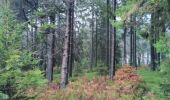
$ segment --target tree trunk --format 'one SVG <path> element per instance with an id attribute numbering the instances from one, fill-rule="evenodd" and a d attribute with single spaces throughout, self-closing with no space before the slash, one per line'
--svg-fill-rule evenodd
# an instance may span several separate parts
<path id="1" fill-rule="evenodd" d="M 110 73 L 110 79 L 113 79 L 113 77 L 115 74 L 115 64 L 116 50 L 116 27 L 113 27 L 112 34 L 112 45 L 111 49 L 112 47 L 111 52 L 111 60 Z M 115 23 L 116 21 L 116 2 L 117 4 L 116 0 L 113 0 L 113 10 L 114 14 L 113 19 Z"/>
<path id="2" fill-rule="evenodd" d="M 160 55 L 161 54 L 157 53 L 156 47 L 155 49 L 154 45 L 159 39 L 159 35 L 160 31 L 159 33 L 160 24 L 158 23 L 160 23 L 159 18 L 160 14 L 160 10 L 156 10 L 158 11 L 152 13 L 151 16 L 151 38 L 150 36 L 151 40 L 150 39 L 151 47 L 151 63 L 152 69 L 154 72 L 159 64 L 160 60 Z"/>
<path id="3" fill-rule="evenodd" d="M 130 21 L 131 19 L 130 23 L 131 21 L 130 32 L 130 65 L 133 66 L 133 59 L 134 61 L 133 57 L 134 51 L 133 52 L 134 48 L 134 44 L 133 46 L 134 42 L 134 38 L 133 40 L 134 36 L 134 32 L 133 21 L 133 16 L 131 15 Z"/>
<path id="4" fill-rule="evenodd" d="M 68 80 L 68 56 L 69 42 L 69 9 L 68 11 L 69 7 L 68 6 L 67 11 L 67 13 L 66 17 L 67 15 L 66 24 L 66 29 L 64 43 L 63 60 L 62 58 L 61 76 L 61 81 L 60 86 L 61 88 L 65 88 L 67 84 Z"/>
<path id="5" fill-rule="evenodd" d="M 70 5 L 69 12 L 69 24 L 70 22 L 69 27 L 69 31 L 70 29 L 69 33 L 70 37 L 69 35 L 69 48 L 68 55 L 69 53 L 68 60 L 68 66 L 69 70 L 68 68 L 69 74 L 69 76 L 72 77 L 72 71 L 74 60 L 74 56 L 73 58 L 74 54 L 73 50 L 74 48 L 74 0 L 72 0 L 69 5 Z"/>
<path id="6" fill-rule="evenodd" d="M 96 56 L 95 63 L 96 68 L 97 67 L 98 59 L 98 50 L 97 52 L 98 46 L 98 40 L 97 42 L 98 38 L 98 25 L 97 24 L 98 24 L 97 20 L 98 22 L 97 17 L 96 15 L 96 36 L 95 35 L 96 39 L 96 49 L 95 47 L 96 51 L 95 49 L 96 54 L 95 58 Z"/>
<path id="7" fill-rule="evenodd" d="M 90 69 L 91 71 L 94 64 L 94 12 L 95 14 L 94 9 L 94 2 L 92 5 L 92 14 L 91 27 L 92 27 L 91 32 L 91 52 L 90 56 L 91 54 L 90 61 Z"/>
<path id="8" fill-rule="evenodd" d="M 50 33 L 47 34 L 47 62 L 46 73 L 46 77 L 50 83 L 51 81 L 52 83 L 53 78 L 53 74 L 54 60 L 54 55 L 53 57 L 54 53 L 54 50 L 55 46 L 54 48 L 55 38 L 55 30 L 51 30 Z M 50 17 L 50 23 L 55 24 L 55 15 L 51 16 Z"/>
<path id="9" fill-rule="evenodd" d="M 75 1 L 73 0 L 68 0 L 66 3 L 67 7 L 67 11 L 66 16 L 67 17 L 66 20 L 66 29 L 64 41 L 64 46 L 63 57 L 62 61 L 61 74 L 61 81 L 60 86 L 61 88 L 65 88 L 68 83 L 68 73 L 69 75 L 68 71 L 71 63 L 69 61 L 71 57 L 69 59 L 70 48 L 71 46 L 69 45 L 73 43 L 70 43 L 71 41 L 70 42 L 71 38 L 69 37 L 73 36 L 71 34 L 71 21 L 72 23 L 71 18 L 72 20 L 71 15 L 72 15 L 71 13 L 71 9 L 70 11 L 73 2 Z"/>
<path id="10" fill-rule="evenodd" d="M 136 58 L 137 60 L 136 53 L 137 53 L 136 48 L 136 16 L 134 21 L 135 23 L 134 27 L 135 25 L 134 34 L 134 45 L 133 43 L 134 47 L 134 58 L 133 56 L 134 62 L 134 68 L 135 66 L 137 70 L 137 63 Z"/>
<path id="11" fill-rule="evenodd" d="M 110 55 L 109 52 L 110 54 L 110 48 L 109 50 L 110 46 L 110 29 L 109 31 L 110 23 L 109 24 L 110 15 L 109 17 L 110 13 L 109 15 L 110 8 L 109 10 L 110 6 L 110 0 L 107 0 L 107 10 L 106 23 L 106 64 L 109 68 L 110 64 L 109 65 L 110 60 L 110 56 L 109 58 Z"/>
<path id="12" fill-rule="evenodd" d="M 123 41 L 124 41 L 124 64 L 126 64 L 128 62 L 126 61 L 126 33 L 127 33 L 127 28 L 126 25 L 124 25 L 124 35 L 123 35 Z M 125 23 L 124 23 L 125 24 Z"/>

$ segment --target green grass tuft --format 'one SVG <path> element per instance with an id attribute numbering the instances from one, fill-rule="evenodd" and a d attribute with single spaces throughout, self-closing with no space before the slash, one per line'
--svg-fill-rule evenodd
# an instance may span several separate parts
<path id="1" fill-rule="evenodd" d="M 142 70 L 138 70 L 138 74 L 142 76 L 143 79 L 150 91 L 156 95 L 157 100 L 169 100 L 169 98 L 168 97 L 164 95 L 163 91 L 160 85 L 161 84 L 166 80 L 166 76 L 163 74 L 157 71 Z"/>

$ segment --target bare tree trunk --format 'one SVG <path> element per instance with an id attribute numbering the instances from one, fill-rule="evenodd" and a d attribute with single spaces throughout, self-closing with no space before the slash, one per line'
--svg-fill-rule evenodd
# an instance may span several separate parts
<path id="1" fill-rule="evenodd" d="M 134 27 L 135 25 L 134 32 L 134 45 L 133 43 L 134 47 L 134 58 L 133 56 L 134 62 L 134 68 L 135 66 L 137 70 L 137 63 L 136 58 L 137 60 L 136 53 L 137 53 L 136 49 L 136 16 L 134 19 L 135 19 L 134 21 L 135 23 Z"/>
<path id="2" fill-rule="evenodd" d="M 91 33 L 92 31 L 91 36 L 91 53 L 90 56 L 91 54 L 90 61 L 90 70 L 92 70 L 94 63 L 94 12 L 95 14 L 94 9 L 94 2 L 92 5 L 92 17 L 91 26 L 92 28 Z"/>
<path id="3" fill-rule="evenodd" d="M 65 88 L 68 83 L 68 76 L 69 72 L 68 74 L 69 64 L 68 64 L 69 62 L 69 54 L 70 50 L 69 52 L 70 42 L 70 35 L 71 37 L 70 33 L 71 29 L 70 25 L 71 27 L 70 23 L 71 25 L 70 21 L 71 19 L 70 15 L 71 17 L 71 12 L 70 10 L 72 2 L 74 2 L 74 0 L 68 0 L 66 3 L 67 7 L 67 11 L 66 16 L 67 17 L 66 20 L 66 29 L 64 41 L 64 46 L 63 57 L 62 61 L 61 74 L 61 81 L 60 86 L 61 88 Z"/>
<path id="4" fill-rule="evenodd" d="M 113 28 L 112 32 L 113 30 L 112 34 L 112 45 L 111 49 L 112 47 L 111 52 L 111 60 L 110 73 L 110 79 L 113 79 L 113 77 L 115 74 L 115 64 L 116 50 L 116 27 L 113 27 Z M 113 19 L 115 23 L 116 21 L 116 2 L 117 4 L 116 0 L 113 0 L 113 10 L 114 14 Z"/>
<path id="5" fill-rule="evenodd" d="M 50 30 L 50 33 L 47 34 L 47 64 L 46 73 L 46 77 L 50 83 L 51 81 L 52 83 L 53 78 L 53 74 L 54 60 L 54 50 L 55 46 L 54 48 L 55 36 L 55 30 Z M 55 24 L 55 15 L 51 16 L 50 17 L 50 23 Z"/>
<path id="6" fill-rule="evenodd" d="M 149 60 L 150 56 L 149 58 L 149 52 L 147 52 L 147 64 L 149 64 Z"/>
<path id="7" fill-rule="evenodd" d="M 98 50 L 97 52 L 98 46 L 98 40 L 97 42 L 98 38 L 98 25 L 97 24 L 98 24 L 97 20 L 98 22 L 97 17 L 96 15 L 96 47 L 95 53 L 96 51 L 96 56 L 94 57 L 96 57 L 95 61 L 95 65 L 97 68 L 98 58 Z"/>
<path id="8" fill-rule="evenodd" d="M 68 80 L 68 56 L 69 42 L 69 14 L 68 13 L 70 12 L 67 11 L 67 17 L 66 28 L 65 37 L 64 42 L 65 40 L 64 44 L 63 59 L 62 60 L 61 75 L 61 85 L 60 83 L 61 88 L 65 88 L 67 84 Z"/>
<path id="9" fill-rule="evenodd" d="M 109 31 L 110 23 L 109 24 L 110 15 L 109 17 L 110 13 L 109 15 L 110 7 L 110 0 L 107 0 L 107 11 L 106 24 L 106 64 L 109 68 L 110 64 L 109 65 L 110 60 L 109 62 L 110 57 L 108 56 L 110 56 L 109 52 L 110 54 L 110 48 L 109 50 L 110 46 L 109 43 L 110 45 L 110 29 Z"/>
<path id="10" fill-rule="evenodd" d="M 124 34 L 123 38 L 124 42 L 124 64 L 126 64 L 127 63 L 126 58 L 126 38 L 127 28 L 125 24 L 124 27 Z"/>
<path id="11" fill-rule="evenodd" d="M 69 76 L 72 77 L 72 71 L 74 60 L 74 56 L 73 58 L 74 54 L 73 50 L 74 48 L 74 0 L 70 2 L 69 15 L 70 13 L 69 18 L 69 24 L 70 22 L 69 27 L 69 31 L 70 29 L 69 33 L 70 37 L 69 35 L 69 52 L 68 55 L 69 53 L 68 60 L 68 66 L 69 70 L 68 68 Z"/>
<path id="12" fill-rule="evenodd" d="M 157 35 L 156 34 L 156 28 L 158 28 L 158 25 L 157 27 L 156 22 L 160 19 L 157 19 L 157 16 L 156 12 L 153 12 L 151 15 L 151 37 L 150 35 L 151 39 L 150 41 L 151 47 L 151 62 L 152 70 L 155 71 L 157 66 L 156 63 L 157 58 L 156 47 L 155 49 L 154 45 L 156 42 Z"/>
<path id="13" fill-rule="evenodd" d="M 141 66 L 141 53 L 138 53 L 138 66 Z"/>
<path id="14" fill-rule="evenodd" d="M 134 32 L 133 21 L 133 16 L 131 15 L 130 21 L 131 19 L 130 23 L 131 21 L 130 32 L 130 65 L 133 66 L 133 51 L 134 53 L 133 49 L 134 51 L 133 46 L 133 42 L 134 38 L 133 40 L 134 36 Z"/>

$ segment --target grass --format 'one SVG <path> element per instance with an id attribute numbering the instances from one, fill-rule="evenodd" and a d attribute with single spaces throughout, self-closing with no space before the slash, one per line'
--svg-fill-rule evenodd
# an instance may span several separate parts
<path id="1" fill-rule="evenodd" d="M 97 72 L 87 72 L 89 73 L 85 73 L 85 76 L 90 80 L 91 80 L 97 76 Z"/>
<path id="2" fill-rule="evenodd" d="M 82 77 L 82 76 L 87 77 L 87 79 L 91 80 L 95 78 L 96 77 L 98 77 L 98 72 L 96 71 L 90 71 L 92 72 L 88 71 L 85 70 L 84 72 L 80 73 L 80 75 L 76 75 L 72 74 L 74 75 L 68 79 L 71 81 L 75 81 Z M 53 78 L 54 76 L 54 83 L 60 83 L 61 74 L 55 71 L 54 74 Z"/>
<path id="3" fill-rule="evenodd" d="M 156 71 L 154 72 L 155 71 L 143 70 L 138 70 L 138 74 L 141 75 L 143 79 L 150 91 L 156 95 L 157 100 L 170 100 L 170 98 L 169 98 L 166 96 L 165 96 L 161 87 L 160 84 L 162 84 L 166 79 L 165 75 L 161 74 L 161 73 Z"/>

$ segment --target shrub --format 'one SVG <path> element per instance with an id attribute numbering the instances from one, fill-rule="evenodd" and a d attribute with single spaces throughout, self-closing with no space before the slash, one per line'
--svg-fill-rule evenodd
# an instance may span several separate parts
<path id="1" fill-rule="evenodd" d="M 3 100 L 8 100 L 9 99 L 8 95 L 5 94 L 0 92 L 0 99 Z"/>
<path id="2" fill-rule="evenodd" d="M 136 69 L 130 66 L 126 65 L 125 64 L 122 68 L 117 71 L 115 77 L 114 78 L 115 82 L 122 84 L 128 82 L 132 83 L 136 83 L 137 81 L 137 83 L 141 82 L 141 77 L 136 73 Z"/>
<path id="3" fill-rule="evenodd" d="M 165 59 L 165 60 L 161 62 L 160 67 L 160 72 L 165 73 L 163 74 L 167 74 L 170 73 L 170 62 L 169 61 L 170 59 Z"/>
<path id="4" fill-rule="evenodd" d="M 57 27 L 53 24 L 44 23 L 40 28 L 41 32 L 43 33 L 50 34 L 48 33 L 53 32 L 53 30 L 57 29 L 55 28 Z"/>
<path id="5" fill-rule="evenodd" d="M 35 58 L 34 58 L 32 53 L 29 51 L 21 49 L 21 40 L 23 29 L 23 25 L 16 21 L 11 11 L 8 7 L 2 7 L 2 10 L 0 7 L 0 16 L 1 14 L 0 21 L 0 81 L 0 96 L 3 98 L 8 98 L 8 96 L 10 100 L 21 99 L 20 97 L 23 97 L 22 92 L 26 90 L 27 88 L 32 87 L 37 87 L 42 85 L 45 81 L 43 77 L 43 75 L 40 70 L 36 69 L 35 69 L 38 64 L 39 61 Z"/>

